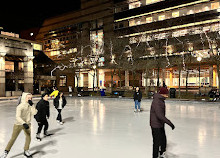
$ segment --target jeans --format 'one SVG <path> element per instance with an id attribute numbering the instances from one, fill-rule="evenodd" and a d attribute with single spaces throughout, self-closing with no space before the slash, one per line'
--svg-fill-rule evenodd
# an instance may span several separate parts
<path id="1" fill-rule="evenodd" d="M 26 137 L 25 142 L 24 150 L 27 151 L 25 150 L 29 150 L 29 148 L 31 140 L 31 131 L 29 127 L 29 129 L 26 129 L 22 126 L 24 125 L 14 125 L 13 130 L 13 131 L 10 141 L 9 141 L 7 146 L 5 150 L 8 151 L 12 150 L 11 149 L 11 148 L 16 140 L 21 131 L 23 130 Z M 30 127 L 30 123 L 29 126 Z"/>
<path id="2" fill-rule="evenodd" d="M 140 102 L 137 100 L 135 100 L 135 109 L 137 109 L 137 106 L 139 110 L 140 108 Z"/>
<path id="3" fill-rule="evenodd" d="M 40 122 L 38 122 L 38 129 L 37 134 L 40 134 L 43 127 L 44 125 L 44 133 L 48 130 L 49 124 L 48 126 L 48 121 L 47 120 L 43 120 Z"/>
<path id="4" fill-rule="evenodd" d="M 167 141 L 164 127 L 160 128 L 152 128 L 153 144 L 153 158 L 158 158 L 158 157 L 159 151 L 161 156 L 166 150 Z M 160 152 L 159 150 L 160 147 Z"/>
<path id="5" fill-rule="evenodd" d="M 58 113 L 57 120 L 60 120 L 58 121 L 62 122 L 62 114 L 61 116 L 62 109 L 57 109 Z"/>

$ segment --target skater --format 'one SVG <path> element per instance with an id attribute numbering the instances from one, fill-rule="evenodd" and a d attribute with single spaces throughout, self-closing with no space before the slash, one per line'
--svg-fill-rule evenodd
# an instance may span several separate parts
<path id="1" fill-rule="evenodd" d="M 152 130 L 153 142 L 153 158 L 158 158 L 158 157 L 158 153 L 160 155 L 159 157 L 165 158 L 166 157 L 165 155 L 167 142 L 166 137 L 164 125 L 167 124 L 174 130 L 175 127 L 171 121 L 166 118 L 165 113 L 165 100 L 168 96 L 168 91 L 166 87 L 161 87 L 159 91 L 159 93 L 154 94 L 150 112 L 150 125 Z M 160 148 L 160 152 L 159 150 Z"/>
<path id="2" fill-rule="evenodd" d="M 135 104 L 135 108 L 134 112 L 137 112 L 137 108 L 139 113 L 140 111 L 140 105 L 142 97 L 142 94 L 139 88 L 140 87 L 136 87 L 136 89 L 133 96 Z"/>
<path id="3" fill-rule="evenodd" d="M 62 125 L 63 125 L 61 111 L 62 113 L 62 110 L 65 106 L 67 102 L 66 103 L 66 98 L 64 96 L 62 92 L 58 94 L 58 95 L 54 100 L 54 105 L 58 112 L 57 121 L 59 123 Z"/>
<path id="4" fill-rule="evenodd" d="M 48 98 L 49 97 L 48 94 L 44 93 L 43 95 L 42 93 L 41 100 L 37 103 L 36 108 L 38 111 L 36 115 L 34 116 L 38 124 L 38 130 L 36 134 L 36 138 L 38 141 L 42 141 L 41 140 L 40 134 L 43 127 L 44 125 L 44 136 L 48 136 L 49 135 L 47 131 L 49 126 L 48 123 L 47 119 L 49 119 L 50 115 L 49 105 Z"/>
<path id="5" fill-rule="evenodd" d="M 54 91 L 50 94 L 51 100 L 54 95 L 54 98 L 56 98 L 59 92 L 57 88 L 55 86 L 53 89 Z"/>
<path id="6" fill-rule="evenodd" d="M 25 140 L 24 153 L 23 153 L 25 157 L 32 158 L 32 157 L 29 151 L 29 148 L 31 140 L 31 117 L 35 115 L 37 112 L 37 111 L 32 101 L 32 94 L 23 92 L 22 95 L 21 99 L 21 103 L 17 106 L 16 111 L 16 120 L 13 129 L 12 137 L 11 137 L 10 141 L 9 141 L 4 153 L 1 157 L 2 158 L 6 158 L 13 145 L 21 131 L 23 130 L 26 138 Z"/>

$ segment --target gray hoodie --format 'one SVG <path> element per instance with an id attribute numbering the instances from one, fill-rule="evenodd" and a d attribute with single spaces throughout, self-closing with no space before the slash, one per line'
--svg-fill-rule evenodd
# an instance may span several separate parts
<path id="1" fill-rule="evenodd" d="M 29 95 L 31 93 L 27 93 L 23 92 L 22 95 L 21 99 L 21 103 L 17 106 L 16 111 L 16 119 L 15 124 L 18 125 L 23 125 L 24 123 L 29 124 L 31 123 L 31 117 L 35 115 L 37 112 L 37 111 L 34 105 L 30 106 L 28 102 L 26 102 L 26 98 L 28 94 Z"/>

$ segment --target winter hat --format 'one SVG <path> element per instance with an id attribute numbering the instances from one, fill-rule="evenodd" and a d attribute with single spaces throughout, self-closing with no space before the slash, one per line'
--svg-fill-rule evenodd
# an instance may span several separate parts
<path id="1" fill-rule="evenodd" d="M 168 94 L 168 89 L 165 87 L 161 87 L 159 91 L 159 94 Z"/>
<path id="2" fill-rule="evenodd" d="M 42 98 L 47 95 L 49 95 L 47 93 L 43 93 L 41 97 Z"/>

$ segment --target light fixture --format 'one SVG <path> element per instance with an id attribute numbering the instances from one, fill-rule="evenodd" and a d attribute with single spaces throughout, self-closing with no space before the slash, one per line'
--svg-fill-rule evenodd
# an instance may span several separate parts
<path id="1" fill-rule="evenodd" d="M 197 56 L 197 61 L 199 61 L 199 63 L 202 59 L 203 58 L 199 56 L 198 58 Z"/>

